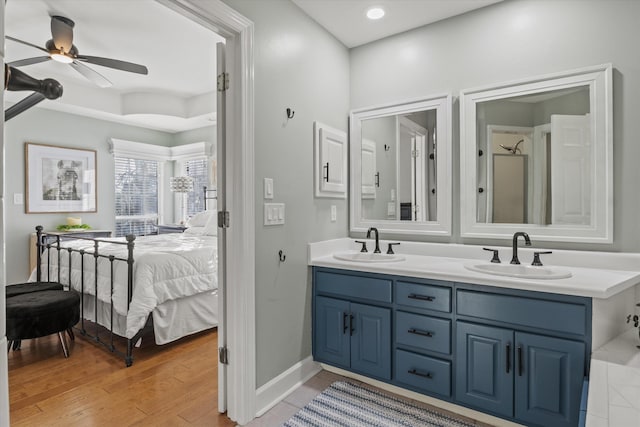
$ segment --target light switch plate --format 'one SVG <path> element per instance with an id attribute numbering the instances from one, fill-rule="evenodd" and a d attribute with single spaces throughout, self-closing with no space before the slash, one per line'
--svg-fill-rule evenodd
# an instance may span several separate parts
<path id="1" fill-rule="evenodd" d="M 264 225 L 280 225 L 284 224 L 285 218 L 285 203 L 264 203 Z"/>
<path id="2" fill-rule="evenodd" d="M 15 205 L 23 205 L 24 201 L 23 194 L 21 193 L 14 193 L 13 197 L 13 201 Z"/>
<path id="3" fill-rule="evenodd" d="M 273 179 L 271 178 L 264 178 L 264 199 L 273 199 L 274 192 L 273 183 Z"/>

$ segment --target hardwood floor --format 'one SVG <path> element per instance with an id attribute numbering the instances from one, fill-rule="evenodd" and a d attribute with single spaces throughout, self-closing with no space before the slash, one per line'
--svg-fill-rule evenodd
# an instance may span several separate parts
<path id="1" fill-rule="evenodd" d="M 134 365 L 126 369 L 123 360 L 107 352 L 85 338 L 78 336 L 70 344 L 71 354 L 68 360 L 64 358 L 57 335 L 23 341 L 21 350 L 8 352 L 11 426 L 20 426 L 197 426 L 220 427 L 235 426 L 235 423 L 217 411 L 217 330 L 212 330 L 162 346 L 153 345 L 153 337 L 145 338 L 141 347 L 134 350 Z"/>

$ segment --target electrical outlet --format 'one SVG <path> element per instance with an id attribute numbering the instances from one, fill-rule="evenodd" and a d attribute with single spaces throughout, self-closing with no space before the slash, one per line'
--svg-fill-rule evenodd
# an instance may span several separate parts
<path id="1" fill-rule="evenodd" d="M 23 193 L 14 193 L 13 198 L 14 205 L 23 205 L 24 203 Z"/>
<path id="2" fill-rule="evenodd" d="M 331 222 L 333 222 L 337 221 L 337 209 L 336 205 L 331 205 Z"/>

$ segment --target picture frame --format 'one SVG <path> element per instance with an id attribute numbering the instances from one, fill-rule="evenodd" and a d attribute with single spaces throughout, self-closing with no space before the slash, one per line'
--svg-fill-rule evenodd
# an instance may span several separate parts
<path id="1" fill-rule="evenodd" d="M 26 142 L 25 147 L 25 186 L 26 190 L 25 205 L 25 213 L 59 213 L 82 212 L 97 212 L 97 150 L 91 150 L 32 143 Z"/>

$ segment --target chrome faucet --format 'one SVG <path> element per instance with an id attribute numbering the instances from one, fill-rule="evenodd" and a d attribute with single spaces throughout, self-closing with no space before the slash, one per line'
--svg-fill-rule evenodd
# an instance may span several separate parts
<path id="1" fill-rule="evenodd" d="M 366 238 L 371 238 L 371 232 L 373 231 L 375 234 L 375 246 L 374 253 L 381 253 L 379 246 L 379 236 L 378 229 L 374 227 L 370 227 L 367 232 Z"/>
<path id="2" fill-rule="evenodd" d="M 518 245 L 518 237 L 522 236 L 524 238 L 526 247 L 527 246 L 531 246 L 531 242 L 529 237 L 527 233 L 525 232 L 517 232 L 513 234 L 512 247 L 512 258 L 510 262 L 510 264 L 520 264 L 520 262 L 517 255 Z"/>

